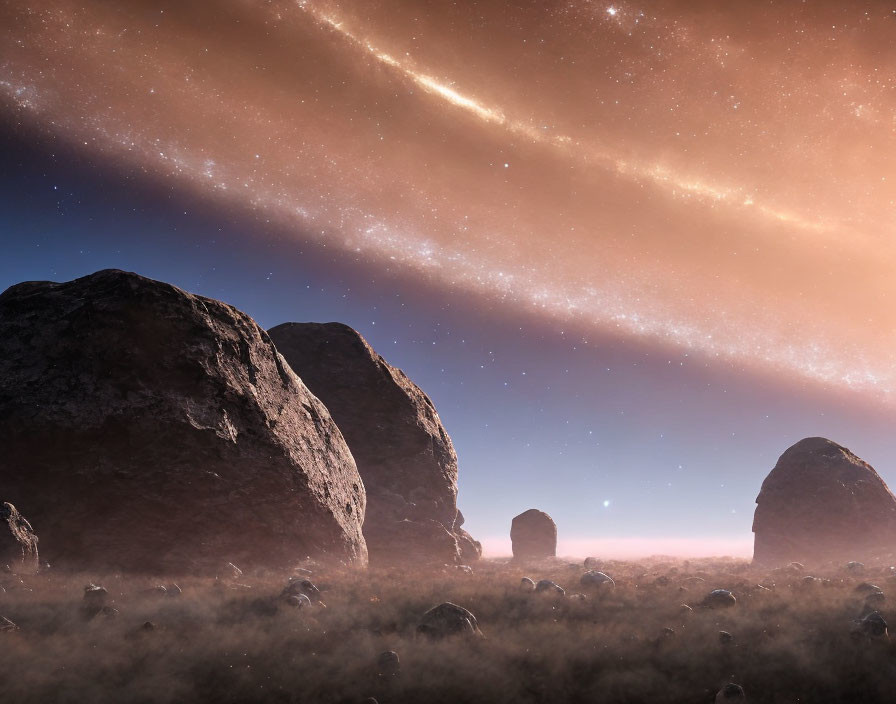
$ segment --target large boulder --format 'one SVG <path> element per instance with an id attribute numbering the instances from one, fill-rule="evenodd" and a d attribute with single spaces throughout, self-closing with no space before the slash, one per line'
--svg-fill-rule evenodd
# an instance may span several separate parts
<path id="1" fill-rule="evenodd" d="M 38 539 L 31 525 L 19 512 L 13 504 L 3 501 L 0 505 L 0 569 L 7 567 L 13 572 L 32 572 L 37 571 L 39 564 Z"/>
<path id="2" fill-rule="evenodd" d="M 873 468 L 847 449 L 825 438 L 813 437 L 802 440 L 785 451 L 763 483 L 757 499 L 753 525 L 754 540 L 754 564 L 765 567 L 775 567 L 796 561 L 815 566 L 829 562 L 884 557 L 896 549 L 896 498 Z"/>
<path id="3" fill-rule="evenodd" d="M 536 509 L 530 509 L 513 518 L 511 525 L 512 552 L 515 559 L 541 559 L 555 556 L 557 543 L 557 528 L 555 522 L 548 514 Z"/>
<path id="4" fill-rule="evenodd" d="M 147 572 L 210 571 L 230 560 L 244 566 L 290 566 L 307 556 L 363 565 L 368 553 L 360 530 L 365 508 L 364 488 L 350 452 L 325 406 L 313 396 L 280 356 L 267 334 L 248 316 L 230 306 L 130 273 L 108 269 L 67 283 L 31 282 L 13 286 L 0 296 L 0 494 L 23 507 L 40 530 L 42 556 L 54 564 L 85 569 L 118 569 Z"/>
<path id="5" fill-rule="evenodd" d="M 280 352 L 315 395 L 326 404 L 351 449 L 367 491 L 367 512 L 363 528 L 369 551 L 371 565 L 430 562 L 438 564 L 473 561 L 481 555 L 481 545 L 459 527 L 464 520 L 457 510 L 457 458 L 451 441 L 429 397 L 401 371 L 379 356 L 356 330 L 340 323 L 285 323 L 268 331 Z"/>

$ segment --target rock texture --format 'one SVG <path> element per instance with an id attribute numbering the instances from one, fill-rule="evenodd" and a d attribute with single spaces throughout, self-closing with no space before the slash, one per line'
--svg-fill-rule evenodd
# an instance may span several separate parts
<path id="1" fill-rule="evenodd" d="M 456 506 L 457 460 L 454 448 L 429 397 L 400 370 L 387 363 L 354 329 L 339 323 L 286 323 L 268 331 L 278 349 L 315 395 L 326 404 L 351 449 L 367 491 L 367 512 L 363 528 L 372 565 L 473 562 L 481 555 L 481 545 L 460 527 L 464 521 Z"/>
<path id="2" fill-rule="evenodd" d="M 482 636 L 476 617 L 468 610 L 450 602 L 445 602 L 432 608 L 423 615 L 417 629 L 418 633 L 428 636 L 434 639 L 439 639 L 454 635 L 477 636 Z"/>
<path id="3" fill-rule="evenodd" d="M 826 563 L 885 556 L 896 549 L 896 498 L 873 468 L 847 449 L 825 438 L 805 438 L 784 452 L 761 486 L 754 517 L 754 564 L 775 568 L 795 561 L 814 566 Z"/>
<path id="4" fill-rule="evenodd" d="M 366 564 L 366 549 L 360 527 L 365 508 L 364 489 L 349 449 L 324 405 L 314 397 L 279 355 L 267 334 L 247 315 L 219 301 L 188 294 L 178 288 L 129 273 L 109 269 L 66 283 L 32 282 L 15 285 L 0 295 L 0 434 L 4 445 L 0 461 L 0 488 L 11 501 L 25 507 L 40 530 L 42 557 L 62 566 L 156 572 L 212 569 L 229 560 L 244 566 L 288 566 L 307 556 Z"/>
<path id="5" fill-rule="evenodd" d="M 539 559 L 556 556 L 557 534 L 557 528 L 553 520 L 548 514 L 536 509 L 530 509 L 512 519 L 511 528 L 512 553 L 515 559 Z"/>
<path id="6" fill-rule="evenodd" d="M 0 506 L 0 568 L 7 567 L 14 573 L 23 572 L 36 572 L 39 566 L 38 539 L 30 524 L 11 503 L 3 502 Z"/>

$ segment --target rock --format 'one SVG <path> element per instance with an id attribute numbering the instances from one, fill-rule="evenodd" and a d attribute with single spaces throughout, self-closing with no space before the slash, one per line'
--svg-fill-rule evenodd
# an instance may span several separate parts
<path id="1" fill-rule="evenodd" d="M 547 514 L 536 509 L 530 509 L 512 519 L 510 535 L 512 543 L 512 552 L 515 559 L 539 559 L 556 556 L 557 536 L 557 528 L 552 518 Z"/>
<path id="2" fill-rule="evenodd" d="M 6 617 L 0 616 L 0 632 L 11 632 L 20 630 L 18 626 L 12 621 Z"/>
<path id="3" fill-rule="evenodd" d="M 710 592 L 701 603 L 701 606 L 708 608 L 727 608 L 735 605 L 737 600 L 731 591 L 723 589 L 717 589 Z"/>
<path id="4" fill-rule="evenodd" d="M 455 635 L 482 636 L 475 617 L 471 612 L 464 608 L 449 602 L 445 602 L 425 612 L 417 629 L 419 633 L 437 639 Z"/>
<path id="5" fill-rule="evenodd" d="M 871 638 L 888 638 L 888 624 L 881 614 L 877 611 L 873 611 L 857 622 L 858 632 Z"/>
<path id="6" fill-rule="evenodd" d="M 84 603 L 93 606 L 101 606 L 105 605 L 108 598 L 108 591 L 103 587 L 91 583 L 84 587 Z"/>
<path id="7" fill-rule="evenodd" d="M 286 597 L 286 602 L 288 605 L 298 609 L 310 607 L 312 602 L 306 594 L 291 594 Z"/>
<path id="8" fill-rule="evenodd" d="M 460 528 L 464 519 L 457 509 L 457 459 L 453 445 L 429 397 L 401 371 L 377 354 L 357 331 L 341 323 L 283 323 L 268 332 L 281 353 L 317 397 L 325 403 L 350 447 L 367 492 L 367 511 L 363 527 L 372 565 L 470 563 L 481 557 L 481 545 Z"/>
<path id="9" fill-rule="evenodd" d="M 457 540 L 461 560 L 466 563 L 478 561 L 482 555 L 482 546 L 480 542 L 475 540 L 467 531 L 461 528 L 465 520 L 462 512 L 458 509 L 456 516 L 453 533 Z"/>
<path id="10" fill-rule="evenodd" d="M 284 588 L 281 593 L 281 598 L 286 598 L 297 595 L 303 595 L 311 602 L 316 603 L 321 601 L 321 592 L 309 579 L 292 578 Z"/>
<path id="11" fill-rule="evenodd" d="M 475 540 L 466 530 L 459 528 L 455 525 L 453 533 L 456 539 L 459 553 L 459 559 L 465 562 L 474 562 L 480 559 L 482 555 L 482 546 L 480 542 Z"/>
<path id="12" fill-rule="evenodd" d="M 551 580 L 543 579 L 538 582 L 535 587 L 535 593 L 542 593 L 557 596 L 565 596 L 565 590 L 557 584 Z"/>
<path id="13" fill-rule="evenodd" d="M 120 271 L 107 270 L 66 283 L 34 282 L 15 285 L 0 295 L 0 436 L 4 440 L 0 477 L 8 499 L 29 509 L 31 519 L 41 530 L 41 550 L 57 566 L 152 573 L 214 572 L 229 559 L 244 566 L 290 567 L 307 555 L 366 565 L 366 549 L 360 527 L 365 508 L 364 489 L 347 445 L 324 405 L 313 396 L 277 352 L 268 335 L 248 316 L 221 302 L 189 294 L 173 286 Z"/>
<path id="14" fill-rule="evenodd" d="M 599 569 L 600 565 L 600 560 L 595 557 L 586 557 L 582 565 L 588 570 Z"/>
<path id="15" fill-rule="evenodd" d="M 584 586 L 606 588 L 615 587 L 615 583 L 613 579 L 604 573 L 594 570 L 589 570 L 582 575 L 579 582 Z"/>
<path id="16" fill-rule="evenodd" d="M 803 439 L 785 451 L 762 484 L 754 516 L 754 564 L 761 566 L 777 566 L 797 560 L 801 563 L 816 566 L 833 561 L 863 559 L 890 552 L 896 537 L 896 498 L 874 469 L 847 449 L 825 438 L 816 437 Z"/>
<path id="17" fill-rule="evenodd" d="M 531 579 L 527 577 L 523 577 L 520 582 L 520 590 L 524 592 L 534 592 L 536 588 L 535 582 Z"/>
<path id="18" fill-rule="evenodd" d="M 718 635 L 720 644 L 724 644 L 723 645 L 732 643 L 734 640 L 734 636 L 730 632 L 722 630 L 724 631 L 719 631 Z"/>
<path id="19" fill-rule="evenodd" d="M 83 602 L 80 608 L 80 613 L 83 618 L 88 621 L 98 616 L 113 617 L 117 616 L 118 610 L 108 604 L 108 591 L 103 587 L 90 583 L 84 587 L 84 593 Z"/>
<path id="20" fill-rule="evenodd" d="M 715 700 L 715 704 L 722 704 L 725 702 L 741 702 L 746 701 L 745 692 L 741 686 L 733 683 L 727 683 L 716 695 Z"/>
<path id="21" fill-rule="evenodd" d="M 471 575 L 475 573 L 472 567 L 468 565 L 456 565 L 456 571 L 464 574 Z"/>
<path id="22" fill-rule="evenodd" d="M 4 501 L 0 506 L 0 565 L 6 565 L 14 573 L 36 572 L 39 568 L 38 539 L 30 524 L 19 512 L 13 504 Z"/>
<path id="23" fill-rule="evenodd" d="M 377 667 L 379 675 L 387 677 L 396 676 L 401 672 L 400 659 L 398 655 L 395 651 L 387 651 L 380 653 L 377 659 Z"/>

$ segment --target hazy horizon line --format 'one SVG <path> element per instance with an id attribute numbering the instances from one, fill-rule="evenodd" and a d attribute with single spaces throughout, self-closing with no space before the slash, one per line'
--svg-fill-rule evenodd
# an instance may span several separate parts
<path id="1" fill-rule="evenodd" d="M 631 559 L 660 556 L 696 558 L 721 557 L 753 558 L 753 537 L 752 534 L 747 538 L 636 537 L 624 537 L 590 538 L 586 537 L 558 539 L 557 556 L 584 558 L 590 556 L 609 559 Z M 488 558 L 510 557 L 512 553 L 511 540 L 507 537 L 490 536 L 479 539 L 483 548 L 483 557 Z"/>

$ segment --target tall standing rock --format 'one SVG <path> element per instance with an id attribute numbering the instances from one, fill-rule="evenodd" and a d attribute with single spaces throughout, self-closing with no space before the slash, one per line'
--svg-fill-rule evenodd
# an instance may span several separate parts
<path id="1" fill-rule="evenodd" d="M 314 394 L 326 404 L 351 449 L 367 491 L 367 512 L 363 529 L 373 566 L 403 562 L 469 562 L 479 557 L 482 547 L 461 529 L 456 506 L 457 460 L 454 448 L 429 397 L 400 370 L 387 363 L 354 329 L 339 323 L 287 323 L 271 329 L 268 333 L 293 369 L 299 374 Z"/>
<path id="2" fill-rule="evenodd" d="M 530 509 L 512 519 L 511 528 L 512 553 L 515 559 L 538 559 L 555 556 L 557 543 L 557 528 L 555 522 L 548 514 L 536 509 Z"/>
<path id="3" fill-rule="evenodd" d="M 825 438 L 813 437 L 801 440 L 783 453 L 761 487 L 754 516 L 754 563 L 760 566 L 776 566 L 795 561 L 817 565 L 832 561 L 864 560 L 896 551 L 896 498 L 873 468 L 847 449 Z"/>
<path id="4" fill-rule="evenodd" d="M 365 508 L 364 489 L 349 449 L 324 405 L 313 396 L 280 356 L 267 334 L 247 315 L 219 301 L 188 294 L 178 288 L 129 273 L 109 269 L 67 283 L 31 282 L 13 286 L 0 296 L 0 495 L 28 508 L 29 517 L 40 527 L 42 557 L 62 566 L 167 572 L 214 569 L 229 560 L 241 566 L 288 566 L 307 556 L 365 565 L 366 547 L 360 530 Z"/>
<path id="5" fill-rule="evenodd" d="M 14 573 L 23 572 L 36 572 L 39 566 L 38 538 L 30 524 L 11 503 L 4 502 L 0 504 L 0 568 L 7 567 Z"/>

